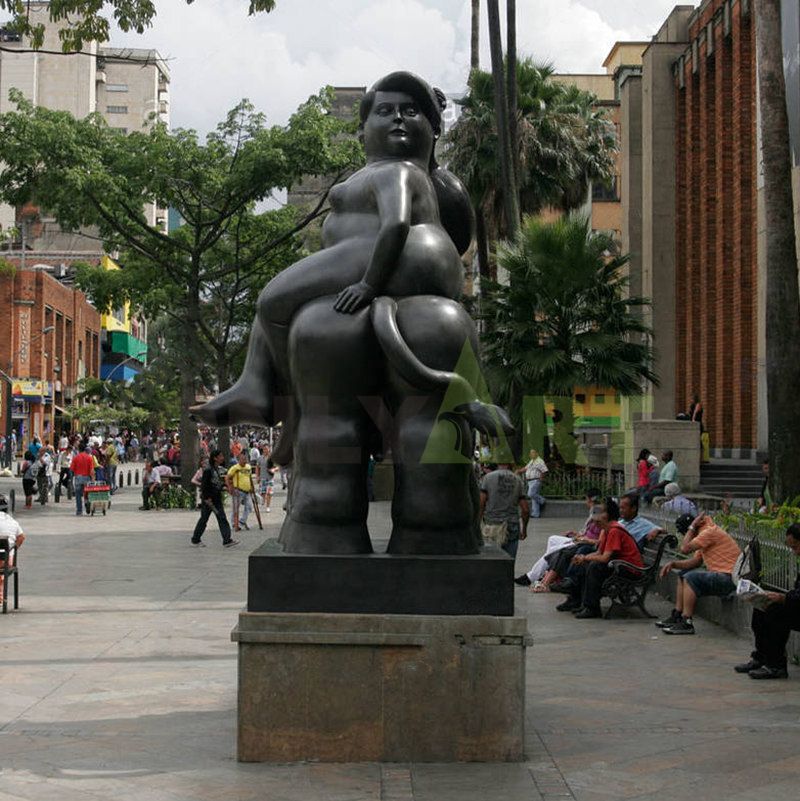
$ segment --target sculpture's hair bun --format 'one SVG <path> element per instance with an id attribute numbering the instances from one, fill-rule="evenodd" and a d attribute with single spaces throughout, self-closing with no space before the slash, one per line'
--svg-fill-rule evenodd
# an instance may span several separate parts
<path id="1" fill-rule="evenodd" d="M 440 88 L 434 87 L 433 90 L 439 104 L 441 110 L 444 111 L 447 106 L 447 99 L 444 93 Z"/>

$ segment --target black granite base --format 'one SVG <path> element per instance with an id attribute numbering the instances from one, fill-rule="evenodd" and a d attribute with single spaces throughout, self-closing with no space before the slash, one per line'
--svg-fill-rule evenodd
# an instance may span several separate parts
<path id="1" fill-rule="evenodd" d="M 266 542 L 249 555 L 247 610 L 251 612 L 273 612 L 514 616 L 514 561 L 499 548 L 486 548 L 480 554 L 469 556 L 423 556 L 376 554 L 360 555 L 310 555 L 276 552 L 273 544 Z"/>

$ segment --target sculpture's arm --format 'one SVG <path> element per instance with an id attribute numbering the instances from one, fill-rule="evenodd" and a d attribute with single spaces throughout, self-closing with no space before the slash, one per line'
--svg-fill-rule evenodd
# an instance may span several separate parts
<path id="1" fill-rule="evenodd" d="M 405 244 L 410 228 L 413 190 L 410 185 L 411 179 L 410 171 L 403 165 L 399 164 L 393 168 L 380 170 L 371 181 L 379 212 L 380 226 L 369 264 L 361 281 L 346 288 L 339 295 L 334 305 L 335 310 L 344 313 L 352 313 L 370 303 L 383 288 L 391 271 L 396 264 Z"/>

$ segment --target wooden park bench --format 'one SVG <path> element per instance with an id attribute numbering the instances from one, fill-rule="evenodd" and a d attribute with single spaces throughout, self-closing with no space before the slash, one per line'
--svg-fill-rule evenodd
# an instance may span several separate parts
<path id="1" fill-rule="evenodd" d="M 8 596 L 10 589 L 10 579 L 13 575 L 14 581 L 14 598 L 13 609 L 19 609 L 18 564 L 18 549 L 15 547 L 9 547 L 9 539 L 3 536 L 0 540 L 0 571 L 4 579 L 3 584 L 3 590 L 2 613 L 7 614 Z"/>
<path id="2" fill-rule="evenodd" d="M 663 555 L 667 547 L 675 549 L 679 543 L 673 534 L 667 533 L 645 542 L 642 554 L 644 567 L 639 567 L 622 560 L 610 560 L 609 567 L 613 572 L 605 581 L 602 588 L 602 595 L 613 601 L 603 617 L 608 618 L 616 606 L 628 608 L 637 607 L 646 617 L 655 618 L 645 607 L 645 600 L 648 592 L 657 580 Z"/>

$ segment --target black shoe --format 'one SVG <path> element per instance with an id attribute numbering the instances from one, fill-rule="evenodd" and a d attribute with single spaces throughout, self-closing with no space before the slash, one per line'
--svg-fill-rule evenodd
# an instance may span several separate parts
<path id="1" fill-rule="evenodd" d="M 556 606 L 556 611 L 577 611 L 581 609 L 582 605 L 580 602 L 572 599 L 567 599 L 566 601 Z"/>
<path id="2" fill-rule="evenodd" d="M 665 627 L 661 630 L 666 634 L 673 635 L 692 635 L 696 633 L 692 622 L 684 618 L 682 618 L 675 623 Z"/>
<path id="3" fill-rule="evenodd" d="M 761 662 L 755 659 L 751 659 L 750 661 L 734 666 L 734 670 L 738 673 L 744 674 L 759 669 L 763 666 Z"/>
<path id="4" fill-rule="evenodd" d="M 532 582 L 531 581 L 527 574 L 524 574 L 514 579 L 515 583 L 521 586 L 530 586 Z"/>
<path id="5" fill-rule="evenodd" d="M 659 628 L 664 628 L 675 624 L 680 621 L 681 617 L 681 613 L 674 609 L 673 610 L 670 615 L 666 618 L 660 621 L 655 622 L 654 625 Z"/>
<path id="6" fill-rule="evenodd" d="M 201 541 L 190 540 L 190 544 L 194 547 L 206 547 L 205 543 Z"/>
<path id="7" fill-rule="evenodd" d="M 234 547 L 239 545 L 241 541 L 233 539 L 231 539 L 223 543 L 223 547 L 228 548 Z"/>
<path id="8" fill-rule="evenodd" d="M 788 673 L 786 668 L 772 668 L 765 665 L 749 672 L 750 679 L 762 680 L 773 679 L 784 679 L 788 678 Z"/>
<path id="9" fill-rule="evenodd" d="M 551 593 L 552 592 L 569 593 L 570 589 L 573 587 L 574 583 L 571 579 L 566 578 L 553 582 L 550 586 Z"/>
<path id="10" fill-rule="evenodd" d="M 600 609 L 585 607 L 579 611 L 574 615 L 575 619 L 591 619 L 600 618 L 602 615 Z"/>

